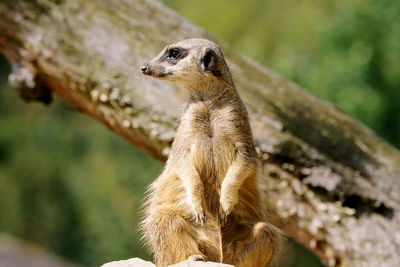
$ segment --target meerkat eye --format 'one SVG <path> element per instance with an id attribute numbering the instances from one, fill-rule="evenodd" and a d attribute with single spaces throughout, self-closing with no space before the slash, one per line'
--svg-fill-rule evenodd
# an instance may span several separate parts
<path id="1" fill-rule="evenodd" d="M 181 50 L 177 48 L 174 48 L 170 50 L 169 49 L 168 56 L 166 57 L 175 59 L 179 58 L 180 54 L 181 56 Z"/>

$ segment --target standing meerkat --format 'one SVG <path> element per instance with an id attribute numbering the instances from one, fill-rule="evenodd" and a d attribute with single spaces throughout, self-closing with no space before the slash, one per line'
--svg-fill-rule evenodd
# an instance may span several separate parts
<path id="1" fill-rule="evenodd" d="M 188 259 L 221 262 L 232 264 L 236 266 L 257 267 L 267 266 L 272 260 L 277 250 L 279 239 L 278 231 L 265 218 L 258 185 L 258 158 L 254 145 L 246 109 L 235 88 L 230 72 L 220 49 L 214 42 L 203 39 L 187 39 L 165 47 L 158 56 L 143 65 L 141 69 L 145 75 L 182 84 L 190 93 L 190 100 L 184 112 L 165 167 L 161 175 L 150 185 L 148 198 L 144 208 L 144 218 L 141 225 L 146 243 L 154 255 L 157 266 L 166 266 Z"/>

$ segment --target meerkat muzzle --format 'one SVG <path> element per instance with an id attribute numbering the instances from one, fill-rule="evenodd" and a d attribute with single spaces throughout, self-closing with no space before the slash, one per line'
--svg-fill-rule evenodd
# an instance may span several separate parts
<path id="1" fill-rule="evenodd" d="M 149 72 L 149 68 L 145 65 L 141 66 L 140 68 L 143 74 L 147 75 L 151 74 Z"/>

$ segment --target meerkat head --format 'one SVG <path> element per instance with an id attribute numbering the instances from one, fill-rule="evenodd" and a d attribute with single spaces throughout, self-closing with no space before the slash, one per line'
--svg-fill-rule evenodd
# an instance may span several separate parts
<path id="1" fill-rule="evenodd" d="M 211 80 L 220 79 L 228 81 L 232 78 L 231 77 L 222 53 L 218 46 L 214 42 L 204 39 L 187 39 L 166 46 L 159 55 L 144 64 L 141 68 L 143 74 L 157 78 L 171 81 L 183 84 L 187 87 L 191 87 L 200 82 L 207 82 Z"/>

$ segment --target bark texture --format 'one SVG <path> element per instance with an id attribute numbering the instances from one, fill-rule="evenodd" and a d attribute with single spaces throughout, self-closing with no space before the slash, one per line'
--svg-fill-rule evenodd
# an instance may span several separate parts
<path id="1" fill-rule="evenodd" d="M 154 56 L 168 43 L 191 37 L 205 37 L 219 43 L 227 59 L 239 92 L 248 108 L 255 139 L 263 164 L 262 187 L 271 204 L 270 210 L 272 221 L 288 235 L 311 250 L 329 266 L 400 266 L 400 153 L 362 124 L 328 103 L 313 96 L 295 84 L 264 68 L 233 50 L 225 44 L 156 1 L 130 0 L 67 0 L 12 0 L 0 0 L 0 52 L 11 62 L 14 71 L 10 78 L 11 85 L 26 99 L 48 100 L 49 89 L 97 119 L 147 153 L 160 160 L 167 158 L 181 111 L 187 96 L 183 88 L 143 76 L 139 69 L 140 64 Z"/>

